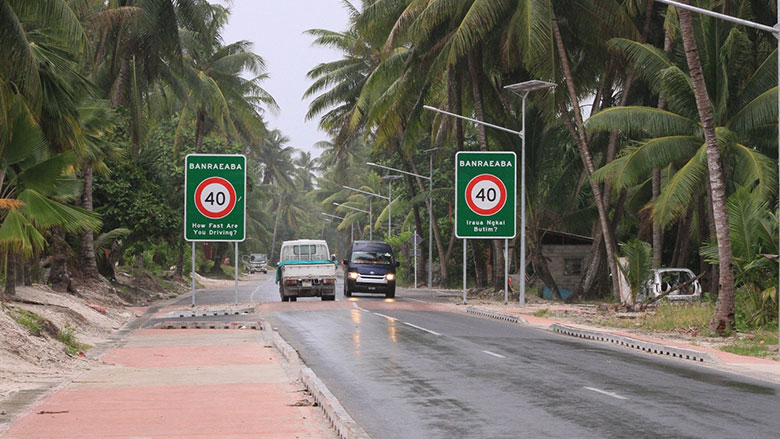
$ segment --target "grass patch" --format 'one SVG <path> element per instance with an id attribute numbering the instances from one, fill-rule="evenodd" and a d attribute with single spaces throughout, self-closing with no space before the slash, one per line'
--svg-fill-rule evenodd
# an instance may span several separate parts
<path id="1" fill-rule="evenodd" d="M 714 313 L 714 305 L 708 303 L 698 304 L 684 304 L 678 305 L 666 303 L 658 306 L 654 314 L 646 316 L 641 322 L 640 326 L 642 329 L 654 331 L 671 331 L 679 329 L 700 328 L 706 328 Z"/>
<path id="2" fill-rule="evenodd" d="M 65 345 L 66 352 L 71 355 L 76 355 L 81 352 L 92 347 L 92 346 L 78 342 L 75 336 L 74 330 L 70 327 L 66 327 L 66 328 L 60 331 L 57 336 L 57 339 Z"/>
<path id="3" fill-rule="evenodd" d="M 547 308 L 543 308 L 545 309 L 541 309 L 533 313 L 533 316 L 541 318 L 549 316 L 552 314 L 550 310 Z"/>
<path id="4" fill-rule="evenodd" d="M 43 318 L 32 312 L 21 309 L 17 309 L 11 313 L 11 317 L 18 323 L 26 328 L 32 335 L 41 336 L 44 322 Z"/>

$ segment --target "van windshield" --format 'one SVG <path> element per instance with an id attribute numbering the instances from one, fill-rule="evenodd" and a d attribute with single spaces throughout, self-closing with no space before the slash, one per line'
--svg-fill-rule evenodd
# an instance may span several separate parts
<path id="1" fill-rule="evenodd" d="M 351 263 L 364 264 L 391 265 L 393 262 L 392 254 L 388 252 L 357 251 L 352 252 Z"/>

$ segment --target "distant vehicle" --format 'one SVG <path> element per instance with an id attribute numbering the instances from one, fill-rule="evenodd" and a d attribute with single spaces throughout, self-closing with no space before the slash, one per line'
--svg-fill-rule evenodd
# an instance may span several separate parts
<path id="1" fill-rule="evenodd" d="M 242 255 L 242 264 L 244 271 L 248 271 L 249 273 L 253 273 L 261 271 L 264 273 L 267 273 L 267 258 L 266 254 L 261 254 Z"/>
<path id="2" fill-rule="evenodd" d="M 322 301 L 335 300 L 336 268 L 335 258 L 331 258 L 326 241 L 322 240 L 302 240 L 286 241 L 282 243 L 279 262 L 276 273 L 276 281 L 279 285 L 280 298 L 283 302 L 290 301 L 296 301 L 298 297 L 321 297 Z"/>
<path id="3" fill-rule="evenodd" d="M 399 264 L 394 258 L 393 250 L 388 243 L 381 241 L 355 241 L 352 246 L 347 256 L 343 261 L 345 277 L 344 284 L 344 295 L 350 297 L 353 292 L 376 293 L 384 294 L 386 298 L 395 298 L 396 282 L 395 271 Z"/>
<path id="4" fill-rule="evenodd" d="M 701 286 L 695 275 L 691 270 L 684 268 L 662 268 L 660 269 L 653 269 L 650 277 L 645 281 L 638 294 L 637 301 L 642 302 L 649 300 L 660 295 L 669 290 L 687 283 L 687 285 L 676 290 L 666 296 L 667 299 L 676 301 L 680 300 L 691 301 L 695 301 L 700 300 L 702 291 Z"/>

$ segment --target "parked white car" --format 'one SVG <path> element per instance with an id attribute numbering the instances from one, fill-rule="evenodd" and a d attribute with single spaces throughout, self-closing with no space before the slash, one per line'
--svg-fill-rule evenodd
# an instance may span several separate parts
<path id="1" fill-rule="evenodd" d="M 694 273 L 690 270 L 686 268 L 663 268 L 659 269 L 653 269 L 650 277 L 643 285 L 638 294 L 637 301 L 643 302 L 660 295 L 669 290 L 686 283 L 687 285 L 676 290 L 665 296 L 669 300 L 675 300 L 696 301 L 700 300 L 702 291 L 701 286 Z"/>

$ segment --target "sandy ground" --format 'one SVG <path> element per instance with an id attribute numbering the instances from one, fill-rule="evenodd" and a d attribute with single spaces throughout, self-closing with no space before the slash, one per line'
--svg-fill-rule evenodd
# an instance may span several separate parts
<path id="1" fill-rule="evenodd" d="M 39 387 L 43 383 L 58 382 L 75 371 L 98 366 L 98 361 L 77 355 L 68 355 L 65 345 L 55 338 L 58 331 L 71 331 L 79 343 L 93 346 L 106 340 L 114 332 L 142 312 L 126 308 L 127 304 L 107 293 L 107 287 L 97 284 L 87 288 L 81 288 L 79 296 L 55 293 L 46 286 L 17 287 L 16 300 L 5 302 L 0 308 L 0 400 L 17 391 Z M 11 317 L 21 310 L 32 312 L 52 323 L 38 336 L 31 334 L 29 330 Z"/>

